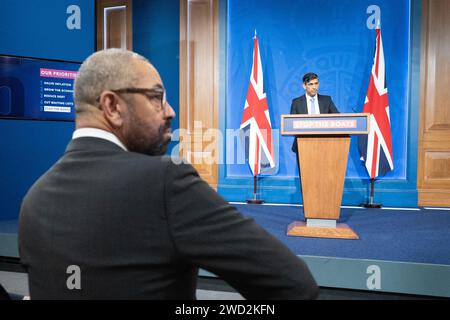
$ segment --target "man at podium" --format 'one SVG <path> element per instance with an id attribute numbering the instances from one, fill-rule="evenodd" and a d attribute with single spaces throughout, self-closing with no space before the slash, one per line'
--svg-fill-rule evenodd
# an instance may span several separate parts
<path id="1" fill-rule="evenodd" d="M 339 112 L 332 100 L 330 96 L 318 94 L 319 84 L 319 79 L 317 74 L 310 72 L 303 75 L 303 87 L 305 90 L 305 94 L 301 96 L 296 98 L 292 101 L 290 114 L 318 114 L 335 113 L 339 113 Z M 297 147 L 296 140 L 294 137 L 294 141 L 292 147 L 292 152 L 297 152 Z"/>
<path id="2" fill-rule="evenodd" d="M 350 142 L 350 134 L 368 134 L 368 114 L 340 114 L 330 96 L 318 95 L 319 83 L 318 75 L 311 73 L 306 73 L 303 77 L 303 86 L 305 94 L 293 100 L 290 115 L 282 115 L 282 135 L 295 135 L 294 143 L 292 149 L 296 154 L 300 178 L 300 192 L 302 196 L 304 217 L 306 221 L 295 221 L 288 225 L 287 236 L 297 236 L 348 239 L 359 239 L 358 235 L 345 223 L 337 223 L 340 213 Z"/>

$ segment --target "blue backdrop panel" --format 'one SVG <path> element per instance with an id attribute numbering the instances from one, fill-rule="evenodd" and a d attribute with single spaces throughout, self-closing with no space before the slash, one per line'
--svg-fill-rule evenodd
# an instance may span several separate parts
<path id="1" fill-rule="evenodd" d="M 91 0 L 42 0 L 38 1 L 22 0 L 2 0 L 0 14 L 0 54 L 5 54 L 41 58 L 75 61 L 82 62 L 95 48 L 95 2 Z M 75 21 L 72 18 L 75 11 L 67 9 L 72 5 L 76 5 L 79 9 L 79 20 Z M 79 22 L 79 29 L 69 29 L 66 24 L 68 19 L 71 27 L 75 22 Z"/>
<path id="2" fill-rule="evenodd" d="M 25 194 L 34 181 L 54 164 L 63 153 L 74 129 L 74 122 L 14 120 L 0 120 L 0 157 L 2 165 L 0 167 L 0 221 L 4 220 L 17 219 L 22 199 Z"/>
<path id="3" fill-rule="evenodd" d="M 95 2 L 90 0 L 62 0 L 58 1 L 48 0 L 35 1 L 23 0 L 2 0 L 0 12 L 0 54 L 81 62 L 95 50 Z M 17 219 L 22 198 L 35 180 L 41 175 L 60 157 L 71 137 L 74 127 L 74 122 L 57 121 L 9 120 L 1 119 L 0 124 L 0 191 L 0 220 L 12 220 Z M 79 15 L 80 29 L 68 29 L 67 20 L 73 15 L 73 11 L 67 12 L 67 8 L 75 4 L 80 10 Z"/>
<path id="4" fill-rule="evenodd" d="M 292 99 L 303 94 L 302 81 L 303 74 L 310 71 L 316 72 L 320 78 L 320 93 L 331 95 L 340 112 L 351 113 L 362 111 L 374 56 L 375 42 L 375 30 L 368 28 L 367 21 L 371 22 L 372 12 L 367 13 L 367 8 L 375 2 L 367 0 L 351 0 L 345 1 L 323 0 L 313 2 L 305 0 L 290 1 L 256 0 L 241 1 L 237 0 L 228 0 L 227 50 L 226 129 L 239 129 L 246 96 L 252 64 L 253 37 L 255 30 L 258 36 L 266 91 L 273 128 L 280 129 L 280 115 L 289 113 Z M 386 72 L 388 89 L 395 170 L 386 175 L 385 179 L 406 179 L 407 170 L 408 100 L 409 58 L 409 38 L 410 0 L 391 1 L 387 0 L 380 0 L 375 3 L 381 10 L 381 26 L 386 64 Z M 279 135 L 279 160 L 276 177 L 298 177 L 298 172 L 295 154 L 291 152 L 292 137 Z M 360 160 L 355 135 L 352 139 L 346 178 L 366 178 L 367 174 Z M 226 169 L 226 177 L 247 177 L 252 175 L 247 164 L 227 164 Z M 236 153 L 242 146 L 237 142 L 233 147 Z"/>

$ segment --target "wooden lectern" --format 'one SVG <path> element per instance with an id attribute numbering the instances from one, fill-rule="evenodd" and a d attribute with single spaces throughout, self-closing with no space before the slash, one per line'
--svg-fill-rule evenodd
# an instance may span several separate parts
<path id="1" fill-rule="evenodd" d="M 340 209 L 343 191 L 351 134 L 367 134 L 369 129 L 369 114 L 360 113 L 356 114 L 281 115 L 281 135 L 297 135 L 298 156 L 304 211 L 306 222 L 300 221 L 294 221 L 288 227 L 287 235 L 294 236 L 351 239 L 358 239 L 358 235 L 346 224 L 336 223 L 340 215 Z"/>

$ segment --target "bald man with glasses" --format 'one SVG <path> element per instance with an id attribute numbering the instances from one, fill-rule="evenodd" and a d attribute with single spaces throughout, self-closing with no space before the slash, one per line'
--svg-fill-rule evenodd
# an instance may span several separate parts
<path id="1" fill-rule="evenodd" d="M 31 299 L 195 299 L 199 267 L 209 271 L 226 281 L 247 299 L 314 299 L 318 293 L 318 287 L 305 263 L 278 240 L 269 234 L 252 219 L 243 216 L 203 181 L 192 166 L 163 155 L 171 138 L 171 122 L 176 114 L 166 99 L 163 83 L 157 71 L 148 60 L 133 52 L 117 49 L 109 49 L 92 54 L 82 65 L 75 81 L 76 129 L 65 153 L 59 161 L 32 186 L 22 202 L 19 226 L 19 249 L 21 261 L 28 273 Z"/>

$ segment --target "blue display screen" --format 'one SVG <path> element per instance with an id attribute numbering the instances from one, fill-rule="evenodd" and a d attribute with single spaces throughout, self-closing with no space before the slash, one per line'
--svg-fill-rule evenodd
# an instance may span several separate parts
<path id="1" fill-rule="evenodd" d="M 74 81 L 81 63 L 63 61 L 39 59 L 9 56 L 0 55 L 0 118 L 24 119 L 37 120 L 51 120 L 74 121 L 75 117 L 75 111 L 73 99 L 73 89 Z"/>

